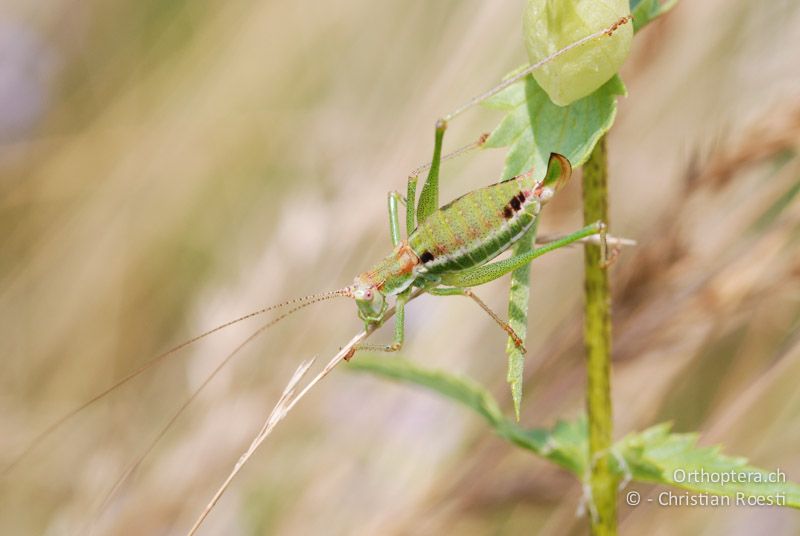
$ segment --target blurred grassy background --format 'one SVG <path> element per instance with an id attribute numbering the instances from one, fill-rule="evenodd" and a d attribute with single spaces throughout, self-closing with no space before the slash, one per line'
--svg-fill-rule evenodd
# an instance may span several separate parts
<path id="1" fill-rule="evenodd" d="M 523 62 L 518 2 L 338 0 L 334 2 L 108 0 L 29 2 L 6 0 L 0 5 L 0 447 L 4 466 L 48 423 L 165 348 L 243 312 L 298 295 L 341 287 L 390 248 L 384 194 L 404 187 L 405 173 L 429 157 L 434 121 Z M 616 435 L 671 419 L 679 431 L 701 430 L 703 443 L 723 442 L 727 451 L 800 481 L 800 337 L 800 203 L 800 78 L 800 5 L 791 1 L 709 0 L 682 4 L 639 36 L 623 74 L 629 90 L 610 138 L 613 232 L 640 240 L 614 267 Z M 561 472 L 492 437 L 476 417 L 428 394 L 338 370 L 307 398 L 259 452 L 208 519 L 205 534 L 583 534 L 586 521 L 575 516 L 581 489 Z M 301 358 L 329 356 L 360 327 L 353 305 L 342 300 L 308 309 L 262 337 L 216 379 L 107 504 L 108 491 L 196 385 L 256 324 L 238 326 L 202 342 L 71 421 L 0 481 L 0 532 L 6 534 L 180 534 L 186 530 L 249 442 Z M 535 263 L 524 423 L 543 426 L 581 411 L 583 379 L 579 307 L 582 287 L 579 249 L 553 254 Z M 503 335 L 480 311 L 462 300 L 425 297 L 410 305 L 405 357 L 470 375 L 488 386 L 508 405 Z M 621 534 L 796 534 L 800 528 L 797 512 L 769 509 L 622 507 Z M 494 150 L 446 164 L 442 196 L 444 201 L 497 178 L 503 155 Z M 580 225 L 577 181 L 547 209 L 542 232 L 564 232 Z M 452 149 L 496 125 L 498 115 L 477 109 L 454 122 L 445 143 Z M 506 281 L 483 288 L 481 295 L 502 311 Z"/>

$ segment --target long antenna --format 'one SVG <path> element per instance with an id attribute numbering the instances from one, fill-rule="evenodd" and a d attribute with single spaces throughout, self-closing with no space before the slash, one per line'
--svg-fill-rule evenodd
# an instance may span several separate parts
<path id="1" fill-rule="evenodd" d="M 182 414 L 224 367 L 247 345 L 268 329 L 294 313 L 313 304 L 339 297 L 347 297 L 351 295 L 349 287 L 335 291 L 296 299 L 285 303 L 296 303 L 304 300 L 308 300 L 294 307 L 272 320 L 260 326 L 226 356 L 191 394 L 172 415 L 150 442 L 147 447 L 123 472 L 110 489 L 97 512 L 96 518 L 101 515 L 124 482 L 134 473 Z"/>
<path id="2" fill-rule="evenodd" d="M 607 28 L 598 31 L 584 37 L 572 43 L 529 66 L 492 88 L 474 97 L 460 107 L 446 115 L 442 120 L 446 123 L 450 122 L 454 118 L 473 106 L 484 101 L 510 86 L 545 64 L 587 42 L 605 35 L 610 37 L 619 27 L 634 19 L 630 14 L 619 19 Z"/>
<path id="3" fill-rule="evenodd" d="M 34 437 L 9 465 L 4 468 L 0 474 L 4 476 L 10 472 L 46 438 L 74 416 L 126 383 L 155 366 L 170 356 L 200 340 L 226 328 L 243 321 L 289 305 L 302 303 L 268 324 L 264 329 L 307 305 L 336 297 L 346 297 L 351 295 L 349 286 L 344 288 L 329 292 L 299 297 L 254 311 L 219 325 L 195 336 L 175 346 L 156 356 L 100 392 L 58 418 Z"/>

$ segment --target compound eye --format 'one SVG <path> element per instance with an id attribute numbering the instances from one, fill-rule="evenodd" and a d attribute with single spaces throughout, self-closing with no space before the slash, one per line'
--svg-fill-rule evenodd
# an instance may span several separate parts
<path id="1" fill-rule="evenodd" d="M 366 300 L 370 300 L 373 298 L 373 294 L 371 290 L 366 290 L 364 293 L 364 297 Z"/>

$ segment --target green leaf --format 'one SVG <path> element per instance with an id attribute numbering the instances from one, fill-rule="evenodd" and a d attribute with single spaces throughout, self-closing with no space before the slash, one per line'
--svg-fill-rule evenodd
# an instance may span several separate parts
<path id="1" fill-rule="evenodd" d="M 371 373 L 386 378 L 409 383 L 426 388 L 452 399 L 471 409 L 486 419 L 498 434 L 515 444 L 565 468 L 582 478 L 586 471 L 587 447 L 587 431 L 586 420 L 582 418 L 572 423 L 559 421 L 552 430 L 542 429 L 525 429 L 503 416 L 496 401 L 487 391 L 470 379 L 452 375 L 442 371 L 426 369 L 402 358 L 387 359 L 361 355 L 347 366 L 349 370 Z"/>
<path id="2" fill-rule="evenodd" d="M 633 17 L 633 22 L 634 32 L 638 32 L 644 27 L 656 18 L 672 9 L 677 4 L 677 0 L 665 0 L 663 3 L 658 0 L 630 0 L 630 10 Z"/>
<path id="3" fill-rule="evenodd" d="M 347 369 L 358 371 L 366 371 L 389 379 L 411 383 L 437 392 L 466 406 L 485 418 L 491 425 L 496 426 L 506 420 L 495 399 L 479 385 L 470 379 L 449 374 L 445 372 L 419 367 L 411 361 L 400 358 L 380 358 L 367 355 L 359 355 L 357 359 L 352 360 Z"/>
<path id="4" fill-rule="evenodd" d="M 785 481 L 785 474 L 776 471 L 772 472 L 750 466 L 745 458 L 722 455 L 720 446 L 702 447 L 697 445 L 698 434 L 690 433 L 684 434 L 670 433 L 671 424 L 665 423 L 650 428 L 640 433 L 629 435 L 612 447 L 620 474 L 628 473 L 635 480 L 665 484 L 694 492 L 735 497 L 762 498 L 766 499 L 783 497 L 784 503 L 775 504 L 800 508 L 800 485 Z M 783 480 L 775 483 L 769 480 Z M 624 460 L 624 467 L 620 460 Z"/>
<path id="5" fill-rule="evenodd" d="M 509 147 L 502 177 L 509 178 L 534 168 L 543 170 L 552 151 L 567 156 L 574 168 L 582 165 L 587 159 L 598 140 L 613 124 L 617 107 L 616 102 L 617 96 L 625 94 L 625 88 L 620 78 L 616 75 L 590 95 L 567 106 L 561 107 L 554 104 L 531 76 L 527 76 L 483 103 L 488 107 L 505 111 L 507 115 L 484 143 L 485 148 Z"/>
<path id="6" fill-rule="evenodd" d="M 588 467 L 586 462 L 588 458 L 588 428 L 585 416 L 571 422 L 559 420 L 552 430 L 539 428 L 533 429 L 525 429 L 514 423 L 507 421 L 497 430 L 500 435 L 520 447 L 531 451 L 537 455 L 551 461 L 572 472 L 581 481 L 587 475 Z"/>
<path id="7" fill-rule="evenodd" d="M 506 111 L 506 116 L 484 144 L 485 148 L 509 147 L 503 177 L 508 178 L 545 165 L 550 152 L 565 154 L 575 168 L 583 164 L 602 135 L 610 129 L 616 114 L 616 97 L 626 93 L 622 80 L 616 75 L 595 91 L 583 98 L 563 107 L 554 104 L 532 76 L 526 77 L 483 102 L 486 107 Z M 633 17 L 633 30 L 638 31 L 655 19 L 669 11 L 677 4 L 677 0 L 630 0 L 630 10 Z M 524 68 L 511 72 L 509 77 Z"/>
<path id="8" fill-rule="evenodd" d="M 509 294 L 508 313 L 508 323 L 525 345 L 526 340 L 529 298 L 530 294 L 530 262 L 512 272 Z M 520 351 L 513 339 L 509 337 L 506 346 L 508 361 L 507 381 L 510 385 L 516 420 L 519 421 L 522 396 L 524 373 L 525 354 Z M 515 257 L 526 253 L 534 249 L 538 220 L 513 247 L 511 256 Z"/>
<path id="9" fill-rule="evenodd" d="M 665 484 L 694 492 L 734 497 L 735 502 L 740 497 L 775 501 L 774 505 L 800 508 L 800 485 L 785 480 L 785 474 L 777 470 L 772 472 L 750 466 L 744 458 L 723 455 L 719 446 L 703 447 L 697 445 L 697 433 L 683 434 L 670 433 L 670 423 L 663 423 L 626 437 L 611 447 L 612 466 L 620 477 L 628 477 L 638 481 Z M 583 481 L 588 476 L 588 430 L 586 418 L 582 417 L 572 422 L 559 421 L 553 429 L 524 429 L 515 422 L 505 418 L 493 397 L 474 381 L 439 371 L 422 368 L 407 360 L 361 356 L 347 365 L 350 370 L 368 372 L 383 377 L 424 387 L 454 400 L 471 409 L 483 417 L 501 437 L 567 469 Z"/>

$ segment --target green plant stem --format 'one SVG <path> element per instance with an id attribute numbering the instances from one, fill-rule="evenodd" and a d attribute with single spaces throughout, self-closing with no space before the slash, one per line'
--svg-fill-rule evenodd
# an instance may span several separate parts
<path id="1" fill-rule="evenodd" d="M 610 467 L 608 455 L 612 440 L 612 409 L 610 391 L 611 345 L 610 299 L 608 277 L 599 245 L 585 245 L 585 318 L 584 333 L 587 358 L 587 392 L 591 501 L 590 507 L 592 535 L 616 535 L 616 491 L 618 482 Z M 607 152 L 605 135 L 596 145 L 583 170 L 583 194 L 584 222 L 588 224 L 600 220 L 608 224 Z"/>

